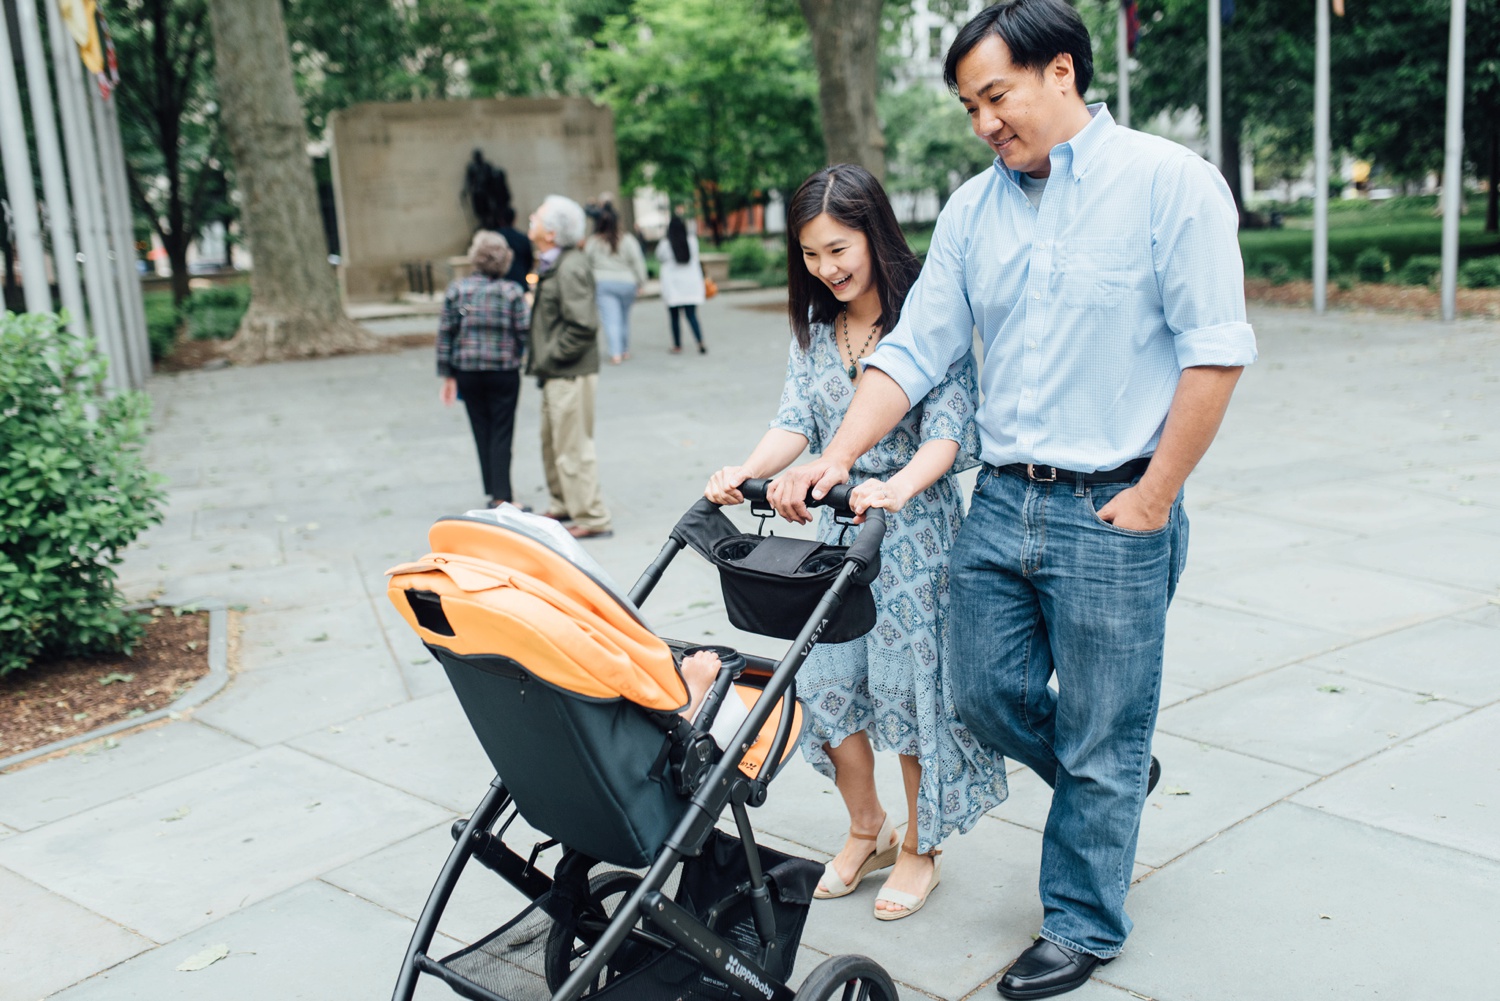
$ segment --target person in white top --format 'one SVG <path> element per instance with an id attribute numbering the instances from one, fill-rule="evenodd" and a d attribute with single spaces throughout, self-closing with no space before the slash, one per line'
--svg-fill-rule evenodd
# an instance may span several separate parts
<path id="1" fill-rule="evenodd" d="M 696 312 L 697 306 L 705 302 L 705 286 L 696 236 L 690 233 L 683 219 L 675 213 L 668 224 L 666 238 L 658 243 L 655 252 L 660 262 L 661 299 L 668 306 L 673 345 L 671 353 L 681 353 L 680 320 L 685 315 L 694 337 L 700 354 L 707 353 Z"/>
<path id="2" fill-rule="evenodd" d="M 640 288 L 647 279 L 646 264 L 641 246 L 634 236 L 620 231 L 618 216 L 609 205 L 603 205 L 596 218 L 595 233 L 586 240 L 584 250 L 595 279 L 597 304 L 601 322 L 607 338 L 611 363 L 618 364 L 629 357 L 629 313 Z"/>

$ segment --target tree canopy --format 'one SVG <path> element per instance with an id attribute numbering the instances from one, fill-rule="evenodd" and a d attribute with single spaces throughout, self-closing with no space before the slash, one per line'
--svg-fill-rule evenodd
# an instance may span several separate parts
<path id="1" fill-rule="evenodd" d="M 609 17 L 588 60 L 598 94 L 613 107 L 624 188 L 649 184 L 678 198 L 696 198 L 716 237 L 722 236 L 728 213 L 764 199 L 771 189 L 790 190 L 823 162 L 814 71 L 806 34 L 777 10 L 749 3 L 727 4 L 710 0 L 636 0 L 630 14 Z"/>

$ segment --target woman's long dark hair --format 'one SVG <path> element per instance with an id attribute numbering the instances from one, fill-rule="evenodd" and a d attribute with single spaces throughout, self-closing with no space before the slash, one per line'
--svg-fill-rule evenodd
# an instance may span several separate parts
<path id="1" fill-rule="evenodd" d="M 820 169 L 803 182 L 789 204 L 787 214 L 789 318 L 796 341 L 805 350 L 810 346 L 812 323 L 831 323 L 845 307 L 821 280 L 809 272 L 803 260 L 800 233 L 809 222 L 824 213 L 846 227 L 862 232 L 868 241 L 873 279 L 878 287 L 881 304 L 880 325 L 883 336 L 895 327 L 905 298 L 922 265 L 907 244 L 882 185 L 865 168 L 852 164 L 840 164 Z"/>
<path id="2" fill-rule="evenodd" d="M 686 264 L 690 262 L 691 256 L 686 226 L 680 216 L 673 215 L 668 224 L 666 234 L 673 256 L 678 264 Z"/>
<path id="3" fill-rule="evenodd" d="M 618 251 L 620 236 L 618 215 L 606 204 L 598 212 L 595 223 L 595 234 L 603 237 L 609 244 L 612 252 Z"/>

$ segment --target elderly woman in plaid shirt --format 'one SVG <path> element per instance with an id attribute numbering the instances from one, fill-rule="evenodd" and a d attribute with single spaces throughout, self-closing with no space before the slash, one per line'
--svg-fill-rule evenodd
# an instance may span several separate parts
<path id="1" fill-rule="evenodd" d="M 491 507 L 514 500 L 510 476 L 514 422 L 520 387 L 520 369 L 532 318 L 523 286 L 505 278 L 513 258 L 513 250 L 500 234 L 486 230 L 476 232 L 468 252 L 475 272 L 448 285 L 436 341 L 437 373 L 442 380 L 440 398 L 446 407 L 461 396 L 465 404 L 479 456 L 482 479 Z"/>

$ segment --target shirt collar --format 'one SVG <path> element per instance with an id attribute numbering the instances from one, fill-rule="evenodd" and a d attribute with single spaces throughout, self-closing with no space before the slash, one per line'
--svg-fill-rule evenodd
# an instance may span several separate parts
<path id="1" fill-rule="evenodd" d="M 1090 123 L 1068 140 L 1053 148 L 1050 154 L 1051 166 L 1051 177 L 1068 168 L 1076 179 L 1081 179 L 1091 161 L 1117 126 L 1105 103 L 1101 102 L 1087 106 L 1091 117 Z M 998 155 L 993 163 L 999 173 L 1008 177 L 1019 190 L 1020 186 L 1018 172 L 1006 167 Z"/>
<path id="2" fill-rule="evenodd" d="M 563 248 L 555 245 L 554 247 L 541 253 L 538 258 L 538 264 L 541 270 L 549 270 L 555 263 L 561 255 Z"/>

